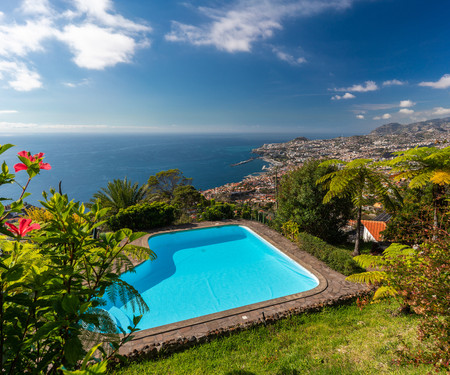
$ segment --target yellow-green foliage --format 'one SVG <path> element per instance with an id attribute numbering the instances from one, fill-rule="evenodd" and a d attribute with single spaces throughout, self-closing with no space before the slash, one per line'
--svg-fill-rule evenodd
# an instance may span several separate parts
<path id="1" fill-rule="evenodd" d="M 390 281 L 391 275 L 385 271 L 383 267 L 397 261 L 398 257 L 402 257 L 404 261 L 408 262 L 408 258 L 415 257 L 416 253 L 415 250 L 405 245 L 394 243 L 385 250 L 381 256 L 367 255 L 369 254 L 360 255 L 353 258 L 361 267 L 366 269 L 371 268 L 375 268 L 375 269 L 360 273 L 351 275 L 345 279 L 349 281 L 359 283 L 365 283 L 371 285 L 379 286 L 373 297 L 374 301 L 378 299 L 384 298 L 397 295 L 398 293 L 396 289 L 390 285 Z"/>
<path id="2" fill-rule="evenodd" d="M 33 244 L 7 240 L 3 235 L 0 239 L 0 244 L 3 254 L 8 255 L 4 257 L 4 264 L 8 266 L 9 268 L 15 266 L 20 266 L 24 271 L 18 282 L 30 279 L 32 274 L 42 272 L 47 269 L 48 259 L 42 254 L 37 246 Z M 0 268 L 0 275 L 4 269 Z M 11 291 L 13 293 L 19 290 Z"/>
<path id="3" fill-rule="evenodd" d="M 282 224 L 282 231 L 285 237 L 289 238 L 290 240 L 295 241 L 297 238 L 299 234 L 299 225 L 295 222 L 291 220 L 290 220 Z"/>
<path id="4" fill-rule="evenodd" d="M 43 223 L 51 221 L 53 219 L 53 215 L 45 209 L 36 207 L 33 207 L 25 209 L 27 217 L 33 221 L 34 222 Z"/>

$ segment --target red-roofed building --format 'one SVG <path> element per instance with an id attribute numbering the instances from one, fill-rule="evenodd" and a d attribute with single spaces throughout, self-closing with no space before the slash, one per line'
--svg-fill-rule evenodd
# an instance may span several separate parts
<path id="1" fill-rule="evenodd" d="M 362 237 L 365 242 L 374 242 L 374 241 L 378 242 L 382 241 L 382 237 L 381 233 L 385 228 L 386 230 L 386 222 L 381 221 L 361 220 L 361 224 L 363 225 L 363 230 Z"/>

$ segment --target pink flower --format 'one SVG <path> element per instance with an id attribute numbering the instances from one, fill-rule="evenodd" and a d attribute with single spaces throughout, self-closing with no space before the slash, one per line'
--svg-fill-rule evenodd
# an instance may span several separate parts
<path id="1" fill-rule="evenodd" d="M 31 156 L 30 152 L 24 151 L 18 152 L 18 156 L 24 158 L 28 159 L 31 163 L 39 163 L 39 168 L 42 169 L 46 170 L 50 170 L 51 168 L 50 164 L 42 162 L 44 155 L 42 152 Z M 19 171 L 28 169 L 27 165 L 23 163 L 18 163 L 14 165 L 14 168 L 16 173 Z"/>
<path id="2" fill-rule="evenodd" d="M 19 228 L 18 228 L 13 224 L 7 222 L 5 223 L 9 228 L 10 232 L 14 234 L 19 237 L 22 237 L 29 232 L 36 229 L 40 229 L 40 225 L 36 223 L 30 225 L 30 224 L 32 220 L 30 219 L 21 218 L 19 221 Z"/>

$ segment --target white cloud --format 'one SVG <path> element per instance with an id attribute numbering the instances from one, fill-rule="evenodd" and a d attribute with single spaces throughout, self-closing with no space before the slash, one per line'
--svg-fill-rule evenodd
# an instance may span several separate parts
<path id="1" fill-rule="evenodd" d="M 383 120 L 381 119 L 385 120 L 390 119 L 392 116 L 388 113 L 386 113 L 381 116 L 376 116 L 372 119 L 377 120 Z"/>
<path id="2" fill-rule="evenodd" d="M 75 13 L 70 14 L 71 18 L 77 15 L 86 15 L 89 21 L 96 21 L 104 26 L 120 29 L 124 29 L 128 31 L 141 32 L 150 32 L 152 28 L 147 25 L 139 24 L 125 18 L 118 14 L 113 14 L 114 10 L 113 5 L 111 0 L 73 0 L 76 9 Z"/>
<path id="3" fill-rule="evenodd" d="M 84 79 L 78 82 L 63 82 L 63 85 L 67 87 L 74 88 L 87 85 L 90 83 L 89 79 Z"/>
<path id="4" fill-rule="evenodd" d="M 275 31 L 281 30 L 283 20 L 289 17 L 305 17 L 317 14 L 328 9 L 344 9 L 350 7 L 353 0 L 290 0 L 286 1 L 276 0 L 242 0 L 236 1 L 225 9 L 202 7 L 197 9 L 211 21 L 199 26 L 185 24 L 172 20 L 172 31 L 165 36 L 166 40 L 174 42 L 185 42 L 199 46 L 213 46 L 218 49 L 230 52 L 250 52 L 253 43 L 272 37 Z"/>
<path id="5" fill-rule="evenodd" d="M 21 7 L 21 11 L 26 14 L 43 15 L 48 15 L 51 13 L 51 9 L 50 4 L 48 0 L 24 0 Z"/>
<path id="6" fill-rule="evenodd" d="M 365 92 L 374 91 L 378 89 L 378 87 L 374 81 L 366 81 L 364 85 L 359 84 L 344 88 L 335 88 L 334 91 L 339 91 L 339 92 L 343 91 L 356 92 Z"/>
<path id="7" fill-rule="evenodd" d="M 74 55 L 74 61 L 78 66 L 83 68 L 100 70 L 121 63 L 130 62 L 136 47 L 136 43 L 134 39 L 125 35 L 115 32 L 110 29 L 101 28 L 92 24 L 89 24 L 77 27 L 73 25 L 67 26 L 58 38 L 68 44 L 70 49 Z"/>
<path id="8" fill-rule="evenodd" d="M 434 107 L 433 114 L 436 115 L 441 116 L 450 115 L 450 108 L 436 107 L 435 109 Z"/>
<path id="9" fill-rule="evenodd" d="M 28 68 L 25 64 L 7 61 L 0 61 L 0 80 L 4 79 L 8 81 L 9 86 L 17 91 L 30 91 L 42 87 L 42 83 L 40 79 L 40 75 L 36 72 L 28 69 Z"/>
<path id="10" fill-rule="evenodd" d="M 359 119 L 365 119 L 364 115 L 356 115 L 356 118 Z"/>
<path id="11" fill-rule="evenodd" d="M 167 127 L 137 126 L 113 126 L 102 124 L 45 124 L 31 123 L 9 122 L 4 121 L 0 123 L 0 134 L 37 133 L 41 134 L 44 133 L 84 133 L 88 132 L 93 133 L 124 133 L 124 132 L 128 133 L 132 132 L 139 133 L 163 133 L 167 132 Z"/>
<path id="12" fill-rule="evenodd" d="M 5 114 L 14 114 L 19 112 L 16 110 L 0 110 L 0 115 Z"/>
<path id="13" fill-rule="evenodd" d="M 37 20 L 28 20 L 25 24 L 21 25 L 14 24 L 10 25 L 0 24 L 0 55 L 7 58 L 20 57 L 24 57 L 31 52 L 44 51 L 43 42 L 47 39 L 55 35 L 55 30 L 52 25 L 50 20 L 46 18 L 44 18 Z"/>
<path id="14" fill-rule="evenodd" d="M 402 109 L 401 110 L 400 108 L 399 113 L 409 115 L 415 112 L 413 111 L 415 110 L 404 108 Z"/>
<path id="15" fill-rule="evenodd" d="M 341 95 L 336 95 L 331 98 L 333 100 L 339 100 L 352 99 L 356 97 L 356 96 L 352 95 L 354 94 L 348 93 L 343 94 L 345 95 L 339 96 Z"/>
<path id="16" fill-rule="evenodd" d="M 303 57 L 296 58 L 293 56 L 280 50 L 277 48 L 273 48 L 272 50 L 279 59 L 288 63 L 291 65 L 299 65 L 307 62 L 307 60 Z"/>
<path id="17" fill-rule="evenodd" d="M 423 82 L 419 83 L 419 86 L 426 86 L 438 89 L 445 89 L 450 87 L 450 74 L 444 74 L 439 80 L 435 82 Z"/>
<path id="18" fill-rule="evenodd" d="M 8 21 L 3 13 L 0 14 L 2 21 L 0 25 L 0 62 L 3 68 L 0 72 L 0 80 L 7 80 L 9 87 L 19 91 L 28 91 L 42 86 L 40 74 L 32 67 L 31 53 L 40 52 L 46 52 L 48 46 L 46 42 L 56 40 L 62 42 L 67 45 L 74 56 L 73 61 L 80 67 L 90 69 L 102 69 L 113 66 L 119 63 L 130 63 L 137 49 L 149 46 L 147 35 L 152 29 L 147 24 L 134 22 L 116 13 L 111 0 L 72 0 L 72 8 L 64 12 L 57 12 L 52 9 L 49 0 L 23 0 L 17 9 L 23 17 L 23 22 Z"/>
<path id="19" fill-rule="evenodd" d="M 387 86 L 400 85 L 404 85 L 407 83 L 402 81 L 395 79 L 392 80 L 388 80 L 383 82 L 383 86 Z"/>
<path id="20" fill-rule="evenodd" d="M 410 101 L 412 100 L 404 100 L 400 101 L 399 107 L 406 108 L 414 106 L 417 103 Z"/>

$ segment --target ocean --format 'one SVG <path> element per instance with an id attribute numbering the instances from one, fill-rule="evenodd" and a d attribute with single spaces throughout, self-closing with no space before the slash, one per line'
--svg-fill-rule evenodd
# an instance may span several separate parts
<path id="1" fill-rule="evenodd" d="M 262 167 L 268 164 L 259 159 L 237 166 L 230 165 L 250 158 L 252 149 L 260 146 L 265 143 L 284 142 L 301 135 L 292 134 L 186 135 L 112 134 L 69 134 L 47 135 L 31 135 L 0 136 L 0 144 L 11 143 L 17 146 L 0 155 L 13 172 L 13 165 L 18 162 L 16 155 L 19 151 L 26 150 L 32 153 L 45 152 L 45 161 L 52 166 L 51 170 L 41 170 L 40 175 L 31 181 L 28 191 L 33 194 L 24 200 L 37 206 L 42 198 L 42 191 L 48 191 L 52 187 L 57 189 L 61 180 L 62 191 L 75 201 L 88 202 L 96 192 L 113 180 L 127 178 L 133 182 L 145 183 L 149 176 L 163 170 L 179 168 L 186 177 L 192 177 L 194 186 L 198 189 L 204 190 L 229 183 L 241 181 L 245 176 L 262 171 Z M 20 193 L 20 186 L 14 185 L 2 185 L 0 197 L 17 198 Z M 25 170 L 17 173 L 19 183 L 25 183 L 27 176 Z"/>

